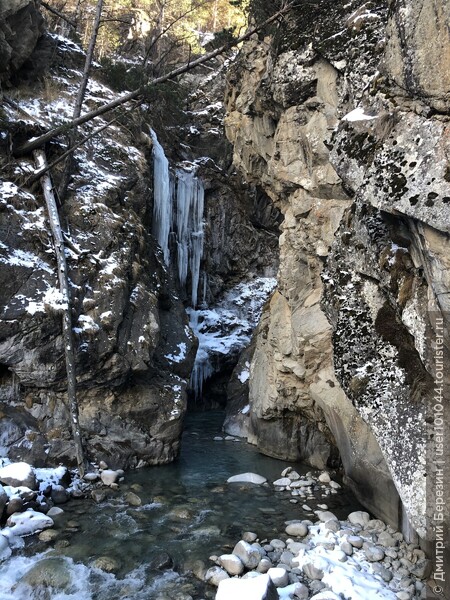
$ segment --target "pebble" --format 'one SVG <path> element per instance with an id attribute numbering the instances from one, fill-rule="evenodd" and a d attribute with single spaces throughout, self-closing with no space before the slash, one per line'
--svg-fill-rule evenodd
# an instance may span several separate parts
<path id="1" fill-rule="evenodd" d="M 229 575 L 225 570 L 217 566 L 209 568 L 206 572 L 205 577 L 205 582 L 206 582 L 217 587 L 221 581 L 225 579 L 229 579 Z"/>
<path id="2" fill-rule="evenodd" d="M 321 522 L 325 523 L 328 521 L 333 520 L 338 521 L 337 517 L 332 512 L 328 511 L 319 511 L 315 511 L 315 512 L 318 518 Z"/>
<path id="3" fill-rule="evenodd" d="M 258 549 L 253 547 L 249 544 L 243 540 L 240 540 L 236 545 L 233 550 L 232 554 L 236 555 L 242 562 L 247 569 L 252 569 L 256 568 L 259 563 L 261 559 L 261 555 Z"/>
<path id="4" fill-rule="evenodd" d="M 117 472 L 109 469 L 106 469 L 101 472 L 100 478 L 101 476 L 101 480 L 104 485 L 111 486 L 111 484 L 116 483 L 117 480 L 119 476 Z"/>

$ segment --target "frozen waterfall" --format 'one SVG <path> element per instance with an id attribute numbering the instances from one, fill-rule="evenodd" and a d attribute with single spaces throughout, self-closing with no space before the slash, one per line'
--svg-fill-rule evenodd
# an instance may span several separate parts
<path id="1" fill-rule="evenodd" d="M 163 251 L 164 261 L 168 266 L 170 262 L 170 254 L 169 241 L 171 232 L 174 232 L 177 246 L 177 256 L 178 276 L 181 287 L 185 289 L 189 273 L 191 277 L 191 305 L 195 308 L 197 304 L 200 275 L 200 266 L 203 253 L 204 233 L 203 213 L 204 209 L 204 188 L 200 179 L 196 175 L 191 163 L 188 170 L 180 168 L 176 170 L 175 176 L 171 173 L 168 161 L 154 131 L 150 130 L 153 143 L 154 175 L 154 202 L 153 233 Z"/>
<path id="2" fill-rule="evenodd" d="M 197 304 L 201 260 L 203 252 L 203 236 L 204 187 L 200 179 L 191 171 L 177 170 L 176 220 L 178 273 L 180 284 L 185 287 L 189 269 L 191 276 L 191 304 L 195 308 Z"/>
<path id="3" fill-rule="evenodd" d="M 155 132 L 151 128 L 150 132 L 153 143 L 154 190 L 153 231 L 153 233 L 162 249 L 166 266 L 170 263 L 169 237 L 172 221 L 173 183 L 169 168 L 169 163 L 166 157 L 163 149 L 158 140 Z"/>

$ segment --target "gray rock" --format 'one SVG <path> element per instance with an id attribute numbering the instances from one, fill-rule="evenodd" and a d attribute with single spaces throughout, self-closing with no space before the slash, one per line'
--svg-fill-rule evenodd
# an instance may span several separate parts
<path id="1" fill-rule="evenodd" d="M 6 510 L 6 515 L 9 516 L 17 512 L 21 512 L 23 509 L 24 504 L 24 500 L 20 497 L 18 496 L 14 496 L 12 497 L 11 497 L 7 505 Z"/>
<path id="2" fill-rule="evenodd" d="M 285 477 L 275 480 L 273 483 L 274 486 L 279 487 L 285 487 L 290 486 L 291 482 L 291 480 L 287 477 Z"/>
<path id="3" fill-rule="evenodd" d="M 215 586 L 219 586 L 220 582 L 224 580 L 229 579 L 229 575 L 225 570 L 217 566 L 209 568 L 206 572 L 205 577 L 205 582 Z"/>
<path id="4" fill-rule="evenodd" d="M 256 541 L 258 536 L 257 535 L 256 533 L 250 532 L 249 533 L 248 531 L 243 533 L 242 538 L 245 541 L 250 544 Z"/>
<path id="5" fill-rule="evenodd" d="M 294 597 L 299 599 L 300 600 L 307 600 L 309 596 L 309 590 L 307 586 L 302 583 L 296 583 L 295 587 L 294 588 Z"/>
<path id="6" fill-rule="evenodd" d="M 0 483 L 0 518 L 2 514 L 9 499 L 8 496 L 3 488 L 3 487 Z"/>
<path id="7" fill-rule="evenodd" d="M 41 559 L 27 571 L 19 581 L 18 586 L 18 590 L 21 586 L 21 584 L 25 584 L 33 588 L 43 587 L 48 588 L 50 587 L 60 591 L 64 590 L 71 584 L 71 575 L 69 565 L 67 561 L 61 558 L 52 558 Z"/>
<path id="8" fill-rule="evenodd" d="M 289 522 L 285 530 L 288 535 L 296 537 L 305 537 L 308 533 L 308 526 L 301 521 Z"/>
<path id="9" fill-rule="evenodd" d="M 430 560 L 426 559 L 422 559 L 417 562 L 410 570 L 411 574 L 420 579 L 426 579 L 430 576 L 432 569 L 432 564 Z"/>
<path id="10" fill-rule="evenodd" d="M 331 478 L 328 472 L 325 471 L 319 475 L 318 480 L 322 483 L 329 483 L 331 482 Z"/>
<path id="11" fill-rule="evenodd" d="M 353 553 L 353 546 L 347 541 L 343 541 L 339 546 L 340 548 L 346 555 L 351 556 Z"/>
<path id="12" fill-rule="evenodd" d="M 255 569 L 259 563 L 261 559 L 261 555 L 258 549 L 253 547 L 245 541 L 241 540 L 236 545 L 233 550 L 232 554 L 236 555 L 242 562 L 247 569 Z"/>
<path id="13" fill-rule="evenodd" d="M 272 563 L 269 559 L 264 557 L 260 561 L 256 568 L 256 570 L 260 573 L 267 573 L 269 569 L 273 567 Z"/>
<path id="14" fill-rule="evenodd" d="M 348 515 L 348 521 L 353 524 L 356 525 L 360 525 L 364 528 L 370 520 L 370 516 L 367 512 L 363 511 L 354 511 Z"/>
<path id="15" fill-rule="evenodd" d="M 363 547 L 366 557 L 370 562 L 374 562 L 381 561 L 384 559 L 385 555 L 384 550 L 376 546 L 369 544 L 365 543 Z"/>
<path id="16" fill-rule="evenodd" d="M 278 567 L 270 568 L 267 573 L 273 582 L 276 587 L 286 587 L 289 583 L 289 579 L 288 572 L 283 568 Z"/>
<path id="17" fill-rule="evenodd" d="M 329 530 L 335 533 L 337 533 L 340 529 L 340 522 L 334 519 L 331 519 L 326 521 L 324 525 L 325 529 Z"/>
<path id="18" fill-rule="evenodd" d="M 219 557 L 220 564 L 226 571 L 229 575 L 233 576 L 242 574 L 244 570 L 244 565 L 240 558 L 233 554 L 224 554 Z"/>
<path id="19" fill-rule="evenodd" d="M 330 520 L 333 520 L 338 521 L 338 520 L 335 514 L 330 511 L 316 511 L 317 516 L 321 522 L 325 523 L 326 522 Z"/>
<path id="20" fill-rule="evenodd" d="M 283 550 L 285 547 L 286 549 L 286 544 L 283 540 L 277 539 L 275 538 L 270 541 L 270 545 L 276 550 Z"/>
<path id="21" fill-rule="evenodd" d="M 54 485 L 52 486 L 51 497 L 52 501 L 56 504 L 61 504 L 65 503 L 70 499 L 70 495 L 65 488 L 61 485 Z"/>
<path id="22" fill-rule="evenodd" d="M 359 536 L 348 536 L 348 541 L 353 547 L 358 548 L 358 549 L 363 547 L 364 540 Z"/>
<path id="23" fill-rule="evenodd" d="M 377 540 L 379 544 L 387 548 L 392 547 L 390 548 L 397 546 L 397 541 L 391 534 L 386 531 L 382 531 L 378 536 Z"/>
<path id="24" fill-rule="evenodd" d="M 17 462 L 0 468 L 0 483 L 14 487 L 26 487 L 32 490 L 38 490 L 37 482 L 33 468 L 29 464 L 22 462 Z"/>
<path id="25" fill-rule="evenodd" d="M 109 486 L 110 486 L 118 481 L 119 476 L 118 472 L 110 469 L 106 469 L 101 472 L 100 477 L 103 484 Z"/>
<path id="26" fill-rule="evenodd" d="M 292 567 L 292 559 L 294 558 L 294 554 L 290 551 L 287 550 L 283 551 L 280 557 L 280 563 L 285 564 L 289 567 Z"/>

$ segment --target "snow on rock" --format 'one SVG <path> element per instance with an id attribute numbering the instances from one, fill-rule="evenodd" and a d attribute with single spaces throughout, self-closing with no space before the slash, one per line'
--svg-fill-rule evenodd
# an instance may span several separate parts
<path id="1" fill-rule="evenodd" d="M 267 482 L 267 479 L 264 477 L 254 473 L 249 472 L 245 473 L 242 473 L 231 477 L 227 479 L 227 483 L 250 483 L 258 485 L 261 485 Z"/>
<path id="2" fill-rule="evenodd" d="M 48 528 L 53 527 L 54 523 L 52 519 L 48 516 L 30 509 L 21 513 L 15 513 L 8 518 L 7 523 L 10 532 L 14 535 L 24 537 L 30 535 Z"/>
<path id="3" fill-rule="evenodd" d="M 376 119 L 378 115 L 371 115 L 365 114 L 363 107 L 358 107 L 350 112 L 344 116 L 342 120 L 352 122 L 370 120 Z"/>
<path id="4" fill-rule="evenodd" d="M 245 598 L 245 600 L 278 600 L 279 596 L 275 587 L 270 577 L 267 575 L 260 575 L 256 577 L 248 579 L 234 579 L 234 578 L 222 580 L 219 584 L 216 596 L 216 600 L 232 600 L 230 599 L 240 600 Z"/>
<path id="5" fill-rule="evenodd" d="M 39 490 L 41 491 L 46 489 L 50 485 L 54 486 L 56 485 L 60 485 L 63 480 L 67 477 L 68 473 L 67 468 L 63 466 L 60 466 L 55 468 L 35 468 L 34 470 L 36 478 L 39 484 Z"/>
<path id="6" fill-rule="evenodd" d="M 28 464 L 24 462 L 19 462 L 17 463 L 11 463 L 0 468 L 0 482 L 3 484 L 15 487 L 23 486 L 33 490 L 37 490 L 37 483 L 34 469 Z"/>

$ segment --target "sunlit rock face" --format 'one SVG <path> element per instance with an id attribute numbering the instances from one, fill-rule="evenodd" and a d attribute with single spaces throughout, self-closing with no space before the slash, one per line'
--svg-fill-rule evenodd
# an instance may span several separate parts
<path id="1" fill-rule="evenodd" d="M 264 312 L 256 338 L 249 380 L 249 438 L 265 453 L 281 457 L 302 458 L 319 467 L 331 461 L 337 447 L 349 482 L 362 502 L 380 517 L 426 536 L 424 516 L 427 468 L 425 462 L 425 421 L 435 367 L 432 354 L 435 316 L 448 319 L 449 184 L 448 180 L 446 119 L 429 108 L 445 109 L 447 77 L 424 70 L 425 42 L 412 34 L 421 4 L 428 17 L 428 31 L 439 31 L 445 42 L 445 7 L 437 8 L 431 20 L 429 3 L 400 2 L 388 10 L 387 2 L 338 2 L 313 14 L 302 6 L 302 15 L 291 15 L 284 34 L 246 42 L 228 81 L 226 131 L 234 146 L 234 162 L 250 181 L 259 183 L 283 214 L 277 291 Z M 407 55 L 408 85 L 404 85 L 400 65 Z"/>

